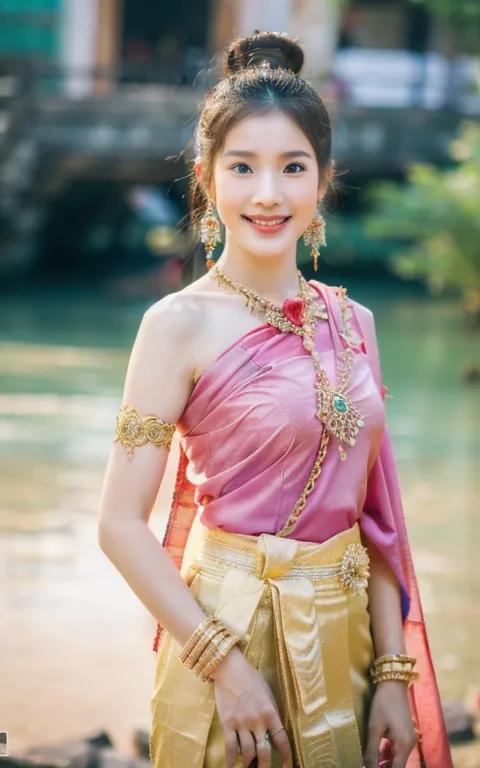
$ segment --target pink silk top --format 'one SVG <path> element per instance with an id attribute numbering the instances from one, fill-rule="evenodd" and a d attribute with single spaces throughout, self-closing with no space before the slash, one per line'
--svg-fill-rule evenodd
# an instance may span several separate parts
<path id="1" fill-rule="evenodd" d="M 201 376 L 177 425 L 181 438 L 181 455 L 174 498 L 163 544 L 179 567 L 192 521 L 198 511 L 202 523 L 209 528 L 219 527 L 229 532 L 254 535 L 279 532 L 292 511 L 307 482 L 317 454 L 323 427 L 316 414 L 315 374 L 312 360 L 298 335 L 282 333 L 268 325 L 262 325 L 238 339 L 213 362 Z M 321 543 L 358 522 L 363 535 L 383 554 L 401 584 L 406 651 L 416 658 L 420 679 L 412 689 L 411 707 L 422 744 L 409 759 L 408 768 L 452 768 L 451 760 L 404 519 L 393 452 L 385 421 L 384 403 L 373 318 L 368 309 L 350 301 L 352 313 L 348 337 L 355 358 L 348 394 L 364 420 L 354 446 L 347 448 L 348 459 L 341 462 L 336 438 L 331 438 L 322 471 L 291 536 L 299 540 Z M 330 321 L 317 321 L 315 345 L 332 386 L 337 386 L 336 358 L 342 349 L 342 318 L 338 290 L 312 282 L 326 304 Z M 159 626 L 153 649 L 157 650 L 161 630 Z"/>

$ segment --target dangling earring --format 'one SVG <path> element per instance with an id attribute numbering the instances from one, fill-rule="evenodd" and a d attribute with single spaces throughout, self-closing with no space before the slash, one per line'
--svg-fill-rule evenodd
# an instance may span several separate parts
<path id="1" fill-rule="evenodd" d="M 317 208 L 314 219 L 304 233 L 303 238 L 305 245 L 310 246 L 315 272 L 318 268 L 319 246 L 326 246 L 326 236 L 325 238 L 326 223 L 321 213 L 319 208 Z"/>
<path id="2" fill-rule="evenodd" d="M 211 269 L 216 264 L 211 254 L 214 252 L 216 245 L 221 239 L 220 223 L 215 213 L 213 205 L 211 201 L 209 201 L 204 215 L 201 219 L 200 226 L 200 238 L 205 247 L 206 257 L 206 263 L 207 269 Z"/>

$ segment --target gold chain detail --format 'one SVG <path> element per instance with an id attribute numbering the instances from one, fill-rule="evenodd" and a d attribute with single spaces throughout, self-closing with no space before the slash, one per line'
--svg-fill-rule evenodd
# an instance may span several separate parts
<path id="1" fill-rule="evenodd" d="M 149 416 L 142 418 L 136 409 L 128 405 L 124 405 L 121 409 L 116 421 L 116 437 L 113 442 L 120 442 L 125 448 L 130 459 L 132 458 L 135 447 L 144 446 L 148 441 L 157 446 L 165 446 L 169 451 L 176 427 L 176 425 L 161 421 L 157 416 Z"/>
<path id="2" fill-rule="evenodd" d="M 280 537 L 285 537 L 292 533 L 295 528 L 301 513 L 306 505 L 307 498 L 313 490 L 316 481 L 320 475 L 322 470 L 322 465 L 327 453 L 330 436 L 326 429 L 323 429 L 319 450 L 311 473 L 302 494 L 296 503 L 294 509 L 281 530 L 274 535 Z"/>
<path id="3" fill-rule="evenodd" d="M 339 299 L 343 325 L 340 334 L 346 346 L 337 357 L 338 387 L 332 387 L 315 348 L 315 330 L 317 319 L 328 319 L 327 309 L 322 301 L 319 306 L 318 295 L 298 270 L 299 288 L 299 297 L 302 302 L 301 321 L 298 325 L 290 320 L 284 312 L 285 303 L 283 308 L 266 299 L 254 291 L 232 281 L 216 265 L 209 273 L 215 281 L 239 294 L 243 295 L 250 311 L 263 317 L 264 321 L 282 332 L 289 332 L 301 336 L 304 348 L 311 356 L 315 372 L 316 408 L 316 416 L 324 424 L 319 448 L 314 465 L 303 492 L 286 522 L 276 536 L 285 537 L 292 533 L 322 470 L 322 465 L 327 453 L 330 437 L 333 436 L 339 440 L 338 450 L 341 460 L 345 460 L 347 456 L 342 444 L 355 445 L 355 438 L 364 423 L 359 412 L 347 396 L 353 368 L 354 355 L 350 346 L 352 329 L 350 324 L 351 312 L 345 289 L 340 289 L 337 294 Z"/>
<path id="4" fill-rule="evenodd" d="M 297 325 L 286 316 L 284 307 L 289 300 L 281 307 L 271 302 L 252 290 L 232 281 L 215 265 L 210 274 L 216 282 L 245 297 L 247 307 L 264 318 L 265 322 L 283 332 L 291 332 L 302 337 L 303 346 L 311 357 L 315 372 L 316 406 L 316 417 L 324 423 L 324 428 L 339 441 L 338 449 L 341 460 L 345 460 L 347 456 L 344 445 L 354 446 L 356 437 L 364 423 L 358 410 L 348 396 L 348 392 L 354 363 L 354 355 L 350 346 L 352 329 L 350 323 L 351 311 L 346 292 L 342 289 L 337 290 L 342 316 L 342 328 L 340 332 L 345 347 L 337 356 L 337 367 L 338 387 L 332 387 L 315 348 L 315 329 L 317 319 L 329 319 L 324 303 L 318 304 L 318 295 L 298 271 L 299 287 L 299 295 L 296 300 L 301 299 L 301 319 Z"/>
<path id="5" fill-rule="evenodd" d="M 244 296 L 247 307 L 252 314 L 256 314 L 262 317 L 266 323 L 285 333 L 292 333 L 303 337 L 307 335 L 306 325 L 314 327 L 316 319 L 328 320 L 327 308 L 316 292 L 307 282 L 299 270 L 297 271 L 299 282 L 299 291 L 298 298 L 304 299 L 305 309 L 302 325 L 297 325 L 289 320 L 284 313 L 282 307 L 268 300 L 252 290 L 244 288 L 241 284 L 232 281 L 215 265 L 208 274 L 217 282 Z"/>

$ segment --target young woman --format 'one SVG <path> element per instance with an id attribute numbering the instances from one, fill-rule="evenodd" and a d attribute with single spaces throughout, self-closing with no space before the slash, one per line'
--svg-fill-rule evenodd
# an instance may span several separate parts
<path id="1" fill-rule="evenodd" d="M 319 207 L 332 175 L 330 122 L 322 99 L 299 74 L 304 59 L 301 47 L 281 34 L 257 33 L 234 43 L 226 54 L 226 75 L 207 96 L 199 119 L 191 211 L 207 251 L 207 274 L 180 292 L 165 297 L 146 312 L 133 349 L 103 495 L 99 532 L 99 544 L 159 624 L 154 646 L 158 659 L 152 704 L 151 758 L 155 768 L 217 768 L 238 765 L 357 768 L 391 764 L 396 768 L 452 768 L 408 543 L 391 445 L 387 432 L 373 319 L 369 310 L 349 300 L 344 290 L 305 281 L 295 266 L 297 242 L 302 235 L 316 259 L 325 234 Z M 147 525 L 175 430 L 180 440 L 180 458 L 173 502 L 163 548 Z M 216 265 L 210 257 L 220 236 L 219 219 L 224 227 L 224 248 Z"/>

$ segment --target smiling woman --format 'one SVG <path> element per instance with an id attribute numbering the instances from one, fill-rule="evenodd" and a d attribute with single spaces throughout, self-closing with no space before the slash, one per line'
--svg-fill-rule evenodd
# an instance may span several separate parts
<path id="1" fill-rule="evenodd" d="M 313 220 L 317 203 L 324 194 L 326 186 L 320 183 L 319 170 L 314 151 L 308 139 L 294 120 L 282 112 L 270 112 L 265 114 L 251 116 L 234 125 L 227 133 L 222 151 L 217 153 L 213 164 L 212 193 L 216 200 L 218 213 L 229 234 L 233 235 L 231 257 L 238 261 L 235 255 L 236 246 L 248 249 L 253 254 L 278 261 L 281 253 L 296 247 L 297 241 Z"/>
<path id="2" fill-rule="evenodd" d="M 315 259 L 324 240 L 324 223 L 318 208 L 332 176 L 330 120 L 320 96 L 299 74 L 304 58 L 299 44 L 277 33 L 257 33 L 232 44 L 226 55 L 226 75 L 205 98 L 197 131 L 197 151 L 192 178 L 192 217 L 204 240 L 209 272 L 191 285 L 148 309 L 131 355 L 118 429 L 105 481 L 99 533 L 101 547 L 159 622 L 154 644 L 158 657 L 152 701 L 151 759 L 155 768 L 244 766 L 302 768 L 379 768 L 452 768 L 406 531 L 392 449 L 385 423 L 384 397 L 372 314 L 340 289 L 305 280 L 296 266 L 297 240 L 303 236 Z M 174 498 L 162 548 L 147 524 L 163 475 L 174 429 L 180 453 Z M 224 228 L 224 245 L 217 264 L 211 257 L 220 236 L 220 218 Z"/>

